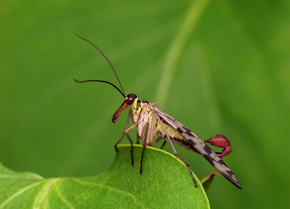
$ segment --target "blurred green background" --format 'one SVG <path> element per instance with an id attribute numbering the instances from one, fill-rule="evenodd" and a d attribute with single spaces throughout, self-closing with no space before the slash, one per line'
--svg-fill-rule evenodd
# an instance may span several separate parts
<path id="1" fill-rule="evenodd" d="M 113 64 L 127 93 L 136 93 L 140 99 L 148 100 L 158 105 L 205 140 L 217 134 L 225 134 L 232 142 L 233 152 L 224 160 L 234 172 L 244 188 L 239 190 L 223 178 L 216 179 L 209 193 L 209 197 L 212 208 L 286 208 L 290 206 L 289 154 L 290 142 L 289 138 L 290 68 L 290 1 L 201 1 L 130 1 L 78 1 L 74 0 L 30 1 L 5 0 L 0 2 L 0 90 L 1 94 L 0 111 L 0 161 L 9 168 L 18 171 L 32 171 L 45 177 L 68 176 L 88 176 L 97 174 L 109 168 L 115 156 L 114 145 L 121 135 L 125 125 L 126 113 L 119 118 L 116 124 L 111 123 L 111 117 L 123 101 L 119 93 L 108 85 L 94 83 L 86 84 L 76 84 L 72 79 L 102 79 L 118 83 L 105 60 L 93 47 L 74 36 L 72 30 L 95 43 L 104 51 Z M 181 156 L 190 164 L 193 171 L 201 178 L 215 171 L 202 157 L 178 147 Z M 165 149 L 172 152 L 168 144 Z M 134 130 L 130 136 L 136 136 Z"/>

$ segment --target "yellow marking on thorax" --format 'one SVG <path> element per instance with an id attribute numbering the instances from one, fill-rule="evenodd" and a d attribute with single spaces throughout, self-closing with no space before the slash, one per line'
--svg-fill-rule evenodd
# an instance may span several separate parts
<path id="1" fill-rule="evenodd" d="M 137 105 L 138 98 L 133 102 L 132 106 L 131 104 L 133 110 L 133 114 L 137 114 L 139 116 L 141 112 L 141 110 L 145 107 L 149 114 L 149 118 L 153 113 L 153 112 L 147 104 L 142 102 L 141 100 L 139 108 Z M 184 139 L 178 132 L 168 125 L 162 122 L 163 127 L 170 137 L 175 138 Z M 162 127 L 161 126 L 158 122 L 156 128 L 155 126 L 156 132 L 160 131 L 163 137 L 165 137 L 165 134 Z"/>
<path id="2" fill-rule="evenodd" d="M 132 104 L 131 106 L 133 111 L 133 113 L 134 115 L 137 111 L 137 115 L 139 115 L 141 110 L 137 105 L 138 98 L 136 98 Z"/>
<path id="3" fill-rule="evenodd" d="M 136 98 L 132 105 L 131 105 L 133 110 L 133 114 L 137 113 L 138 117 L 139 116 L 141 111 L 144 107 L 146 104 L 146 108 L 149 113 L 149 117 L 150 115 L 151 117 L 152 111 L 148 106 L 147 104 L 142 102 L 141 100 L 140 105 L 140 106 L 139 108 L 137 104 L 138 98 Z"/>

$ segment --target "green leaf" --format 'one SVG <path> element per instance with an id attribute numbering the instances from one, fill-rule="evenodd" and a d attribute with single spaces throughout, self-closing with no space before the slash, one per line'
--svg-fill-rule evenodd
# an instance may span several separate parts
<path id="1" fill-rule="evenodd" d="M 130 149 L 130 145 L 120 145 L 113 164 L 109 170 L 96 176 L 81 178 L 56 178 L 44 179 L 37 175 L 29 173 L 17 173 L 9 170 L 0 164 L 0 208 L 95 208 L 205 208 L 209 208 L 208 200 L 201 184 L 196 177 L 198 187 L 195 187 L 190 175 L 185 165 L 173 155 L 162 150 L 150 147 L 146 148 L 143 164 L 143 176 L 139 172 L 139 163 L 141 154 L 143 147 L 135 144 L 133 152 L 136 166 L 131 167 Z"/>
<path id="2" fill-rule="evenodd" d="M 214 176 L 216 176 L 220 177 L 220 175 L 216 173 L 213 173 L 205 177 L 201 180 L 201 182 L 205 191 L 206 191 L 206 193 L 208 192 L 213 182 Z"/>

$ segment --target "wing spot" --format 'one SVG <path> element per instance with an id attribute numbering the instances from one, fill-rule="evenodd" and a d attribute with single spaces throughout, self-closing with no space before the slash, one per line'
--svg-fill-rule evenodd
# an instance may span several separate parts
<path id="1" fill-rule="evenodd" d="M 183 130 L 182 129 L 178 127 L 177 130 L 178 133 L 182 134 L 183 132 Z"/>
<path id="2" fill-rule="evenodd" d="M 185 132 L 190 136 L 194 137 L 194 136 L 191 131 L 186 130 L 188 131 Z"/>

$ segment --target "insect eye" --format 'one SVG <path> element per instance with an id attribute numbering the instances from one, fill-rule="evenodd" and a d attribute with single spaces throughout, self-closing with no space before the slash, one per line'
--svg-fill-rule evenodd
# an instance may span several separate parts
<path id="1" fill-rule="evenodd" d="M 130 105 L 134 102 L 137 97 L 137 96 L 133 94 L 129 94 L 127 99 L 126 102 L 129 106 Z"/>
<path id="2" fill-rule="evenodd" d="M 126 103 L 129 105 L 133 103 L 135 99 L 136 98 L 130 97 L 126 100 Z"/>

